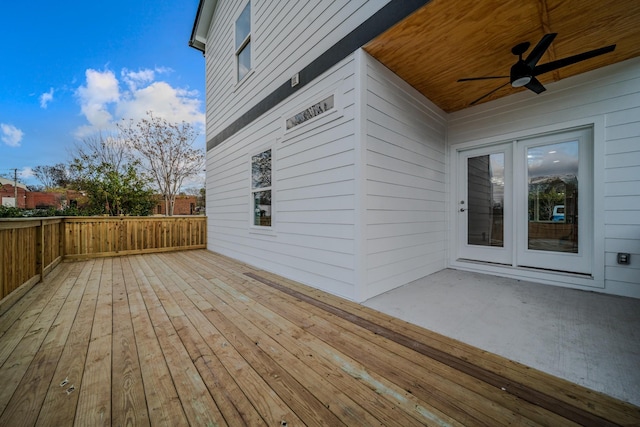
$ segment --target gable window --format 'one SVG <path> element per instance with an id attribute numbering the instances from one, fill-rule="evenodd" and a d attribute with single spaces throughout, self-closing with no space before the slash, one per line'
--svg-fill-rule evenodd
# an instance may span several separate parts
<path id="1" fill-rule="evenodd" d="M 253 226 L 271 227 L 272 223 L 272 163 L 271 148 L 258 154 L 252 156 L 251 161 L 251 191 Z"/>
<path id="2" fill-rule="evenodd" d="M 235 24 L 235 51 L 237 70 L 237 81 L 241 81 L 251 68 L 251 3 L 249 1 L 236 21 Z"/>

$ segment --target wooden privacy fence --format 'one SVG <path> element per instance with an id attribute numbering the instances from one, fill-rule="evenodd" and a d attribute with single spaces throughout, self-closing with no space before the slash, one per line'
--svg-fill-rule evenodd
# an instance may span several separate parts
<path id="1" fill-rule="evenodd" d="M 197 217 L 109 217 L 105 218 L 83 217 L 69 217 L 64 220 L 64 258 L 83 258 L 135 254 L 201 248 L 206 247 L 206 218 L 201 216 Z"/>
<path id="2" fill-rule="evenodd" d="M 13 218 L 0 220 L 0 315 L 4 311 L 52 270 L 63 259 L 74 259 L 202 248 L 206 248 L 206 216 L 174 216 L 172 217 L 67 217 L 45 218 Z"/>
<path id="3" fill-rule="evenodd" d="M 62 228 L 63 218 L 29 219 L 6 219 L 0 220 L 0 315 L 18 299 L 53 269 L 62 260 Z"/>

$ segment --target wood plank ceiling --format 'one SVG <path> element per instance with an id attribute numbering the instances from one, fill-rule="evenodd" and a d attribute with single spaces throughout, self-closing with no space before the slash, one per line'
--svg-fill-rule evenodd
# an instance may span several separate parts
<path id="1" fill-rule="evenodd" d="M 538 64 L 544 63 L 612 44 L 617 44 L 616 51 L 537 77 L 543 85 L 555 81 L 632 58 L 640 55 L 640 0 L 485 0 L 473 1 L 433 0 L 418 11 L 365 46 L 366 51 L 393 71 L 445 111 L 452 112 L 466 108 L 473 101 L 508 81 L 509 79 L 457 82 L 459 78 L 502 75 L 508 75 L 510 68 L 518 59 L 511 52 L 512 47 L 521 42 L 530 41 L 531 45 L 524 58 L 546 33 L 556 32 L 558 35 Z M 480 102 L 485 102 L 512 94 L 525 88 L 513 88 L 509 84 Z"/>

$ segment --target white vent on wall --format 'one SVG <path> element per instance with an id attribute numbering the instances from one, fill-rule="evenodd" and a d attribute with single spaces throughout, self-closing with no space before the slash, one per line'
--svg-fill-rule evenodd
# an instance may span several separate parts
<path id="1" fill-rule="evenodd" d="M 294 87 L 298 85 L 299 83 L 299 73 L 295 73 L 291 78 L 291 87 Z"/>

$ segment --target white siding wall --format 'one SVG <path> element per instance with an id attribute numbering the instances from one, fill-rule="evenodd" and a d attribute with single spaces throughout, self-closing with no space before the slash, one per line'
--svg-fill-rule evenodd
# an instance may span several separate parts
<path id="1" fill-rule="evenodd" d="M 354 143 L 354 63 L 352 55 L 286 101 L 207 153 L 207 189 L 208 245 L 209 249 L 344 297 L 354 299 L 355 287 L 354 268 L 355 260 L 354 223 L 355 196 Z M 274 233 L 263 233 L 250 228 L 250 156 L 269 147 L 273 148 L 273 213 Z M 283 122 L 289 114 L 308 107 L 332 92 L 336 95 L 336 109 L 297 127 L 292 132 L 284 133 Z"/>
<path id="2" fill-rule="evenodd" d="M 593 120 L 603 130 L 595 138 L 595 193 L 596 249 L 596 270 L 601 269 L 606 292 L 640 296 L 640 60 L 632 60 L 548 86 L 549 91 L 539 96 L 525 93 L 447 115 L 364 52 L 353 55 L 207 153 L 209 248 L 347 298 L 362 300 L 446 267 L 448 218 L 447 145 L 497 142 L 506 138 L 536 135 L 542 130 L 557 130 Z M 207 106 L 207 141 L 385 5 L 389 0 L 285 2 L 252 1 L 252 71 L 240 84 L 235 83 L 234 22 L 247 0 L 219 0 L 207 40 L 206 68 Z M 249 156 L 270 145 L 274 150 L 274 234 L 249 232 Z M 339 113 L 283 136 L 282 120 L 295 107 L 308 107 L 331 88 L 343 95 Z M 617 252 L 631 252 L 631 266 L 618 266 L 614 260 Z"/>
<path id="3" fill-rule="evenodd" d="M 289 79 L 386 4 L 388 0 L 260 1 L 252 1 L 252 71 L 240 84 L 236 84 L 234 35 L 234 22 L 248 0 L 219 0 L 212 21 L 206 47 L 207 141 L 256 103 Z"/>
<path id="4" fill-rule="evenodd" d="M 602 250 L 594 255 L 597 267 L 604 271 L 604 292 L 640 297 L 640 59 L 634 59 L 548 85 L 548 91 L 538 96 L 528 93 L 523 93 L 449 115 L 448 141 L 451 145 L 476 141 L 500 141 L 513 136 L 534 135 L 544 129 L 561 129 L 574 123 L 592 121 L 600 124 L 602 133 L 595 135 L 594 185 L 596 232 L 594 239 Z M 617 264 L 615 255 L 619 252 L 631 253 L 631 265 L 625 266 Z"/>
<path id="5" fill-rule="evenodd" d="M 363 52 L 366 84 L 365 103 L 365 175 L 366 179 L 365 192 L 365 267 L 366 275 L 364 295 L 365 299 L 438 271 L 446 267 L 447 227 L 446 218 L 445 145 L 446 117 L 445 113 L 370 56 Z"/>

